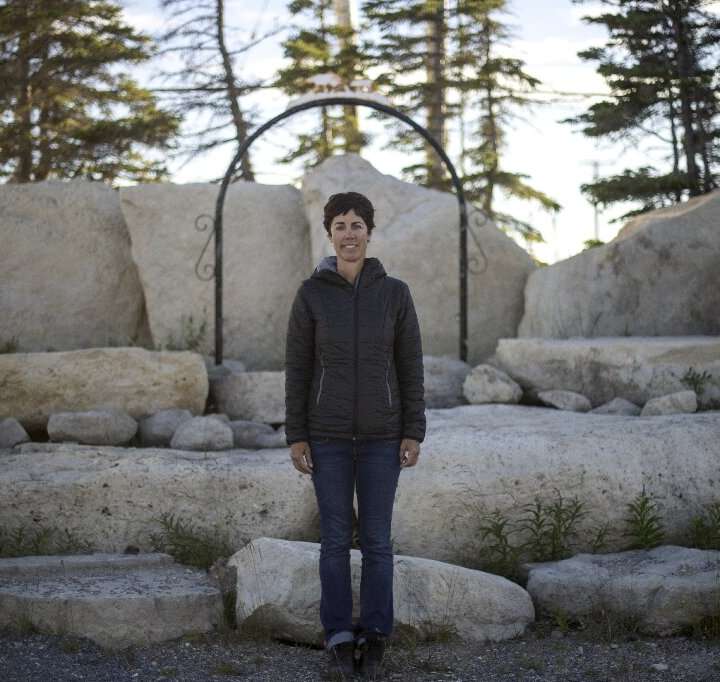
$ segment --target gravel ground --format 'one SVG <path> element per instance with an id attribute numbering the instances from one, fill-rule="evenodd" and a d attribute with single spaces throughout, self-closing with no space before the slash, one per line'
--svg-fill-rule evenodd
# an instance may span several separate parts
<path id="1" fill-rule="evenodd" d="M 720 640 L 682 637 L 652 638 L 623 635 L 612 639 L 584 630 L 570 629 L 563 632 L 546 623 L 535 622 L 522 637 L 502 642 L 468 646 L 456 641 L 427 643 L 415 643 L 411 638 L 399 636 L 388 644 L 384 680 L 451 680 L 457 682 L 471 680 L 555 681 L 628 680 L 635 682 L 662 680 L 720 681 Z M 0 678 L 3 682 L 93 680 L 103 681 L 168 680 L 189 681 L 235 679 L 276 682 L 335 679 L 326 671 L 324 650 L 258 638 L 243 638 L 233 630 L 109 653 L 89 641 L 81 638 L 0 632 Z"/>

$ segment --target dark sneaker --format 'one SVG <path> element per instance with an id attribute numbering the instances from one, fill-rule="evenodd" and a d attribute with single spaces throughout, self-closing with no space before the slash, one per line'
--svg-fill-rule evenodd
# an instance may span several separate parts
<path id="1" fill-rule="evenodd" d="M 327 650 L 328 660 L 328 665 L 330 672 L 338 675 L 340 680 L 351 680 L 354 673 L 354 656 L 355 641 L 340 642 Z"/>
<path id="2" fill-rule="evenodd" d="M 380 679 L 382 672 L 382 665 L 385 652 L 385 646 L 386 636 L 381 633 L 370 632 L 359 637 L 357 646 L 360 651 L 359 672 L 367 678 L 373 680 Z"/>

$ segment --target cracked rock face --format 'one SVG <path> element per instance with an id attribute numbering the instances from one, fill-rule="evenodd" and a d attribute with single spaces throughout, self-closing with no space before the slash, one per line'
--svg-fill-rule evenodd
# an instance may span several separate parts
<path id="1" fill-rule="evenodd" d="M 580 554 L 563 561 L 527 564 L 529 575 L 527 588 L 538 608 L 545 611 L 560 610 L 572 617 L 586 616 L 603 609 L 614 617 L 631 618 L 637 622 L 642 632 L 658 635 L 670 635 L 709 616 L 717 616 L 717 608 L 720 601 L 720 552 L 673 546 L 662 546 L 649 550 L 638 550 L 602 555 Z"/>
<path id="2" fill-rule="evenodd" d="M 251 182 L 235 182 L 228 187 L 223 213 L 224 355 L 228 358 L 241 358 L 248 369 L 281 369 L 284 361 L 285 337 L 290 309 L 297 287 L 311 272 L 307 222 L 300 192 L 290 185 L 267 185 Z M 214 284 L 212 278 L 212 245 L 200 258 L 211 231 L 219 187 L 214 183 L 152 183 L 119 189 L 121 207 L 132 241 L 132 253 L 143 287 L 149 324 L 156 347 L 172 347 L 193 348 L 207 355 L 214 347 Z M 197 271 L 205 278 L 201 280 L 194 271 L 197 262 Z M 279 343 L 268 343 L 268 339 L 277 339 Z"/>
<path id="3" fill-rule="evenodd" d="M 720 335 L 720 289 L 717 282 L 717 264 L 720 259 L 720 232 L 717 227 L 720 216 L 720 189 L 675 207 L 650 212 L 630 221 L 613 241 L 533 272 L 527 281 L 524 313 L 517 336 L 553 338 L 586 337 Z"/>
<path id="4" fill-rule="evenodd" d="M 0 299 L 0 346 L 15 337 L 21 352 L 100 347 L 111 345 L 145 344 L 150 341 L 142 290 L 137 269 L 131 255 L 130 237 L 120 207 L 118 193 L 102 183 L 77 179 L 70 181 L 44 181 L 0 186 L 0 204 L 2 208 L 2 248 L 0 252 L 0 270 L 3 274 L 2 295 Z"/>

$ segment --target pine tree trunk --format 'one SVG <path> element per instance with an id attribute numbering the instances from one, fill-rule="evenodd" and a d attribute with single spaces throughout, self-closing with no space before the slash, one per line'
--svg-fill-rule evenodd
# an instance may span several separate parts
<path id="1" fill-rule="evenodd" d="M 668 116 L 670 128 L 672 144 L 673 164 L 673 173 L 677 175 L 680 171 L 679 163 L 680 157 L 679 142 L 677 136 L 676 113 L 674 105 L 672 85 L 668 83 Z M 675 198 L 677 203 L 682 202 L 682 190 L 677 189 L 675 193 Z"/>
<path id="2" fill-rule="evenodd" d="M 18 163 L 10 181 L 17 183 L 31 182 L 32 178 L 32 93 L 30 81 L 30 60 L 28 54 L 28 34 L 22 33 L 19 38 L 18 59 L 18 96 L 17 105 L 14 115 L 15 119 L 14 123 L 21 130 L 17 145 L 18 152 Z"/>
<path id="3" fill-rule="evenodd" d="M 494 217 L 493 207 L 494 191 L 498 170 L 499 146 L 499 133 L 496 116 L 494 92 L 491 78 L 485 78 L 485 125 L 481 133 L 485 138 L 486 145 L 490 148 L 491 156 L 489 162 L 485 164 L 486 184 L 484 189 L 483 208 L 486 216 Z M 493 37 L 491 33 L 491 29 L 487 21 L 483 23 L 485 36 L 483 60 L 486 65 L 490 62 Z"/>
<path id="4" fill-rule="evenodd" d="M 247 138 L 247 124 L 239 104 L 239 93 L 237 89 L 232 62 L 225 43 L 224 32 L 224 0 L 216 0 L 217 34 L 218 45 L 222 59 L 224 75 L 232 118 L 236 131 L 236 138 L 239 144 L 243 143 Z M 241 167 L 243 180 L 254 181 L 254 176 L 249 151 L 242 156 Z"/>
<path id="5" fill-rule="evenodd" d="M 683 137 L 683 147 L 685 154 L 687 176 L 690 196 L 698 196 L 701 192 L 696 157 L 698 153 L 692 106 L 694 98 L 695 89 L 690 79 L 694 71 L 694 61 L 687 41 L 688 37 L 685 28 L 682 16 L 677 10 L 670 15 L 677 48 L 677 67 L 679 79 L 680 114 L 684 132 Z"/>
<path id="6" fill-rule="evenodd" d="M 426 68 L 427 88 L 426 99 L 427 121 L 427 128 L 430 133 L 441 146 L 445 148 L 444 113 L 445 91 L 445 38 L 447 29 L 443 0 L 427 0 L 428 8 L 432 13 L 427 24 L 427 45 Z M 427 174 L 427 183 L 428 187 L 443 188 L 443 168 L 441 160 L 437 153 L 427 141 L 425 147 Z"/>
<path id="7" fill-rule="evenodd" d="M 342 132 L 344 140 L 343 148 L 346 153 L 358 152 L 362 147 L 359 130 L 357 107 L 350 105 L 343 105 L 343 117 Z M 336 19 L 337 26 L 347 31 L 342 40 L 342 49 L 353 46 L 355 38 L 350 9 L 350 0 L 333 0 L 333 7 Z M 352 74 L 344 74 L 346 77 Z"/>

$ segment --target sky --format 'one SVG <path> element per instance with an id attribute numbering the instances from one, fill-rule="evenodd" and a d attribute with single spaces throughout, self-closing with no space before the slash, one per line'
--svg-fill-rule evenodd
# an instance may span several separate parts
<path id="1" fill-rule="evenodd" d="M 546 243 L 532 245 L 532 255 L 549 264 L 581 252 L 585 240 L 597 237 L 606 242 L 615 236 L 623 222 L 610 222 L 632 206 L 614 206 L 598 213 L 596 230 L 594 208 L 581 193 L 580 184 L 591 181 L 598 170 L 601 176 L 661 160 L 660 151 L 649 143 L 644 147 L 630 149 L 585 137 L 576 127 L 559 121 L 582 113 L 608 90 L 602 78 L 595 73 L 594 64 L 582 61 L 577 55 L 579 51 L 605 42 L 605 28 L 582 22 L 582 16 L 599 11 L 599 2 L 575 4 L 568 0 L 510 0 L 504 20 L 512 30 L 512 37 L 503 51 L 525 61 L 525 70 L 542 81 L 540 90 L 590 94 L 594 96 L 543 96 L 544 102 L 512 121 L 502 162 L 506 170 L 527 174 L 526 182 L 555 199 L 563 209 L 553 215 L 530 203 L 498 197 L 495 207 L 529 223 L 543 234 Z M 292 17 L 286 9 L 289 0 L 226 0 L 226 24 L 247 34 L 255 28 L 260 36 L 277 24 L 284 29 L 246 53 L 236 66 L 245 79 L 268 78 L 284 63 L 281 43 L 292 31 Z M 291 148 L 308 112 L 299 115 L 259 139 L 251 149 L 257 182 L 272 184 L 293 183 L 301 174 L 300 166 L 285 166 L 275 161 Z M 179 162 L 169 164 L 173 183 L 204 182 L 223 173 L 236 150 L 227 144 L 182 167 Z M 158 0 L 120 0 L 126 21 L 137 29 L 154 35 L 163 28 L 164 16 Z M 379 144 L 371 144 L 361 155 L 382 172 L 400 177 L 400 168 L 407 164 L 407 157 L 397 152 L 381 149 Z M 266 90 L 242 100 L 258 112 L 260 121 L 268 120 L 285 109 L 288 99 L 283 93 Z M 159 82 L 151 80 L 154 64 L 132 72 L 143 85 L 160 86 Z M 380 130 L 379 123 L 366 119 L 370 109 L 360 107 L 360 126 L 372 134 Z M 458 135 L 449 130 L 447 152 L 456 167 L 459 148 Z M 720 1 L 711 8 L 720 14 Z"/>

